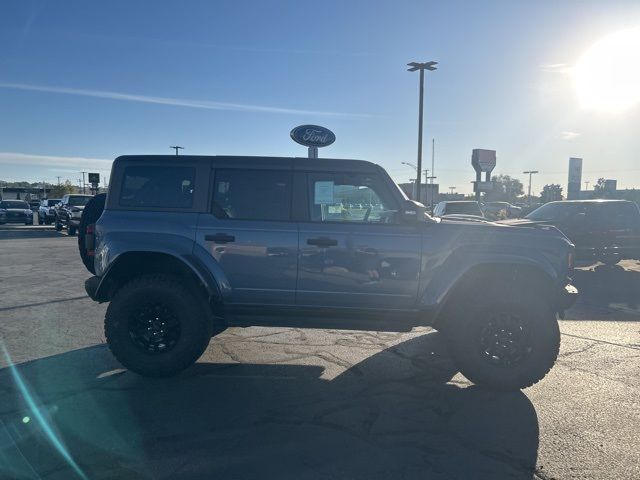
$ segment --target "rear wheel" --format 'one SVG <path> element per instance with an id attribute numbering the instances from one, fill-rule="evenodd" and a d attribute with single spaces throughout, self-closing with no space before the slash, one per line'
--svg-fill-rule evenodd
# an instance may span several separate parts
<path id="1" fill-rule="evenodd" d="M 105 318 L 105 335 L 110 349 L 114 355 L 126 368 L 143 376 L 162 377 L 174 375 L 195 363 L 205 350 L 214 331 L 213 324 L 213 314 L 206 301 L 201 298 L 180 279 L 166 275 L 158 274 L 141 276 L 132 280 L 120 289 L 110 303 Z"/>
<path id="2" fill-rule="evenodd" d="M 58 217 L 56 215 L 55 222 L 55 230 L 58 231 L 62 231 L 63 227 L 63 226 Z"/>
<path id="3" fill-rule="evenodd" d="M 549 372 L 557 358 L 560 345 L 560 334 L 556 315 L 543 299 L 531 293 L 525 292 L 510 297 L 494 298 L 484 298 L 475 303 L 468 304 L 459 310 L 460 317 L 451 320 L 452 324 L 448 326 L 447 331 L 454 360 L 463 375 L 478 385 L 503 390 L 521 389 L 535 384 Z"/>
<path id="4" fill-rule="evenodd" d="M 69 225 L 67 229 L 68 233 L 68 235 L 73 236 L 76 234 L 76 227 Z"/>
<path id="5" fill-rule="evenodd" d="M 87 250 L 85 241 L 87 232 L 87 226 L 95 224 L 102 214 L 104 210 L 106 198 L 106 192 L 95 196 L 87 203 L 83 211 L 78 231 L 78 249 L 83 263 L 90 273 L 95 274 L 95 270 L 93 262 L 93 257 Z"/>

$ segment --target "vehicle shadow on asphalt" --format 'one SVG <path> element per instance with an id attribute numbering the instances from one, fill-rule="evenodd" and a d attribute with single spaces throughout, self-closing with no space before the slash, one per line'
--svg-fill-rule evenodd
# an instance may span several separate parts
<path id="1" fill-rule="evenodd" d="M 523 392 L 497 393 L 450 381 L 455 373 L 440 334 L 431 332 L 394 346 L 369 357 L 330 380 L 321 379 L 322 367 L 296 364 L 198 364 L 173 379 L 148 379 L 123 371 L 104 346 L 86 348 L 0 370 L 0 478 L 68 479 L 73 478 L 287 479 L 346 478 L 352 479 L 403 478 L 532 478 L 537 458 L 539 432 L 536 411 Z"/>
<path id="2" fill-rule="evenodd" d="M 597 306 L 615 309 L 616 305 L 625 307 L 625 311 L 621 312 L 610 319 L 617 320 L 640 320 L 640 271 L 629 270 L 617 265 L 613 266 L 600 265 L 592 269 L 576 269 L 573 275 L 573 280 L 580 293 L 580 299 L 591 306 Z M 606 315 L 602 318 L 597 318 L 598 320 L 607 319 Z M 619 315 L 625 313 L 629 315 Z"/>

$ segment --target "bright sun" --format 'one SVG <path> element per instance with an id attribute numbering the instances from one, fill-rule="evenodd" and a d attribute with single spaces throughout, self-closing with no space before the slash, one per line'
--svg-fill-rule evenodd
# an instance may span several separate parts
<path id="1" fill-rule="evenodd" d="M 603 38 L 590 47 L 582 56 L 573 70 L 573 76 L 578 97 L 582 107 L 611 112 L 621 112 L 640 104 L 640 29 L 635 29 L 616 32 Z"/>

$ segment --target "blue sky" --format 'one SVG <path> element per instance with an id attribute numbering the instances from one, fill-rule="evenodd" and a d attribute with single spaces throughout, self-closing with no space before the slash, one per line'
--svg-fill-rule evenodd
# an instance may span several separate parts
<path id="1" fill-rule="evenodd" d="M 481 2 L 375 1 L 113 1 L 105 2 L 4 0 L 0 6 L 0 180 L 56 181 L 57 175 L 75 182 L 81 169 L 108 174 L 110 160 L 121 154 L 170 153 L 168 145 L 184 145 L 188 154 L 306 155 L 304 148 L 290 141 L 289 132 L 296 124 L 317 123 L 335 131 L 337 142 L 320 153 L 327 157 L 369 159 L 384 166 L 400 182 L 415 174 L 400 162 L 416 160 L 418 74 L 405 71 L 407 61 L 439 60 L 439 70 L 427 75 L 425 109 L 425 156 L 430 167 L 430 138 L 436 138 L 436 174 L 442 189 L 455 185 L 460 192 L 470 192 L 473 175 L 470 160 L 472 148 L 497 149 L 498 164 L 494 173 L 508 173 L 526 179 L 520 172 L 533 168 L 542 172 L 534 180 L 534 192 L 547 183 L 566 183 L 568 156 L 584 157 L 583 181 L 617 177 L 619 187 L 640 187 L 640 108 L 614 114 L 580 109 L 568 70 L 588 47 L 604 35 L 623 29 L 640 27 L 639 2 L 537 1 L 485 1 Z"/>

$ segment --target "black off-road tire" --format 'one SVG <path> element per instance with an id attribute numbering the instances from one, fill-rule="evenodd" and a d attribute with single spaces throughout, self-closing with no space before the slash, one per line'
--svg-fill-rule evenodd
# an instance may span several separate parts
<path id="1" fill-rule="evenodd" d="M 501 296 L 490 294 L 481 299 L 477 297 L 456 310 L 457 317 L 448 320 L 445 331 L 449 341 L 450 351 L 457 367 L 464 376 L 479 386 L 500 390 L 512 390 L 521 389 L 531 386 L 544 378 L 553 366 L 558 356 L 560 345 L 560 333 L 556 314 L 544 299 L 532 292 L 523 291 Z M 515 330 L 515 335 L 506 334 L 507 344 L 512 340 L 525 336 L 527 346 L 522 349 L 523 355 L 514 355 L 517 360 L 505 365 L 503 360 L 487 351 L 498 344 L 490 339 L 498 338 L 486 333 L 498 331 L 498 335 L 505 335 L 505 330 L 501 330 L 500 325 L 512 325 L 515 317 L 522 328 L 507 327 L 506 331 Z"/>
<path id="2" fill-rule="evenodd" d="M 56 217 L 55 222 L 55 230 L 59 232 L 60 231 L 62 231 L 63 227 L 63 226 L 60 222 L 58 218 L 59 217 Z"/>
<path id="3" fill-rule="evenodd" d="M 213 314 L 205 299 L 196 293 L 179 278 L 162 274 L 148 274 L 133 279 L 119 289 L 109 305 L 105 319 L 105 334 L 109 348 L 119 362 L 128 369 L 143 376 L 154 377 L 166 377 L 176 374 L 195 363 L 205 350 L 214 332 Z M 179 324 L 179 332 L 172 347 L 164 351 L 154 351 L 140 346 L 140 336 L 136 337 L 136 327 L 145 322 L 140 313 L 148 310 L 169 312 L 173 323 Z"/>
<path id="4" fill-rule="evenodd" d="M 70 236 L 74 236 L 76 233 L 76 227 L 70 226 L 70 224 L 67 228 L 68 235 Z"/>
<path id="5" fill-rule="evenodd" d="M 87 255 L 85 244 L 86 227 L 91 224 L 95 224 L 102 214 L 104 210 L 106 199 L 106 192 L 95 196 L 87 203 L 83 211 L 78 231 L 78 249 L 83 263 L 90 273 L 95 274 L 95 270 L 94 266 L 93 257 Z"/>

